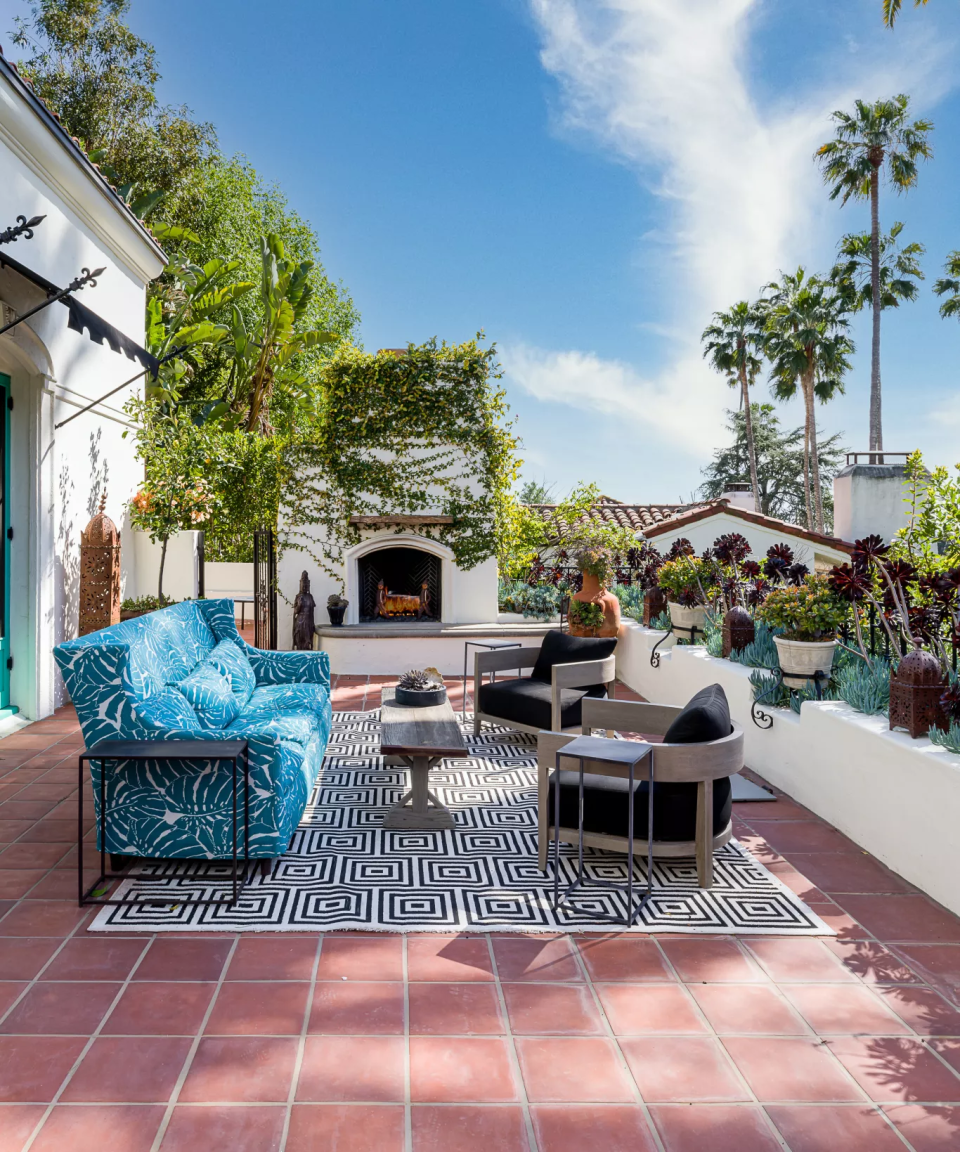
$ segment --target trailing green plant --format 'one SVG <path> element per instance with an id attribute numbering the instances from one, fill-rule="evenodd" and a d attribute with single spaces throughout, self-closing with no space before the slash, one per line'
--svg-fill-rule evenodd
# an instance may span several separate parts
<path id="1" fill-rule="evenodd" d="M 603 625 L 604 615 L 603 609 L 600 603 L 571 600 L 568 613 L 570 623 L 586 631 L 597 631 Z"/>
<path id="2" fill-rule="evenodd" d="M 613 590 L 617 596 L 620 603 L 622 616 L 642 623 L 644 588 L 640 583 L 632 583 L 628 585 L 617 583 Z"/>
<path id="3" fill-rule="evenodd" d="M 834 678 L 839 697 L 857 711 L 868 715 L 889 714 L 891 663 L 882 657 L 876 658 L 869 664 L 857 656 L 847 654 L 847 658 L 839 660 L 839 667 L 835 669 Z"/>
<path id="4" fill-rule="evenodd" d="M 758 620 L 755 623 L 755 636 L 753 641 L 740 651 L 732 650 L 729 659 L 744 666 L 761 669 L 774 670 L 779 667 L 779 655 L 773 638 L 777 633 L 762 621 Z"/>
<path id="5" fill-rule="evenodd" d="M 149 612 L 169 606 L 177 602 L 172 598 L 164 595 L 160 597 L 148 594 L 135 598 L 126 598 L 121 602 L 121 611 Z"/>
<path id="6" fill-rule="evenodd" d="M 419 534 L 448 545 L 458 566 L 467 570 L 498 553 L 499 537 L 519 463 L 514 452 L 519 443 L 506 419 L 505 391 L 495 384 L 501 375 L 494 348 L 481 348 L 479 338 L 459 344 L 428 342 L 372 355 L 341 344 L 323 370 L 326 395 L 323 413 L 310 433 L 292 439 L 287 454 L 289 473 L 297 482 L 284 485 L 281 501 L 281 541 L 284 547 L 306 550 L 321 569 L 340 580 L 344 549 L 361 541 L 359 518 L 368 515 L 426 514 L 435 520 L 416 528 Z"/>
<path id="7" fill-rule="evenodd" d="M 932 743 L 937 746 L 942 747 L 953 754 L 960 755 L 960 722 L 954 721 L 945 732 L 935 727 L 930 728 L 928 736 Z"/>
<path id="8" fill-rule="evenodd" d="M 839 698 L 836 686 L 832 681 L 822 686 L 819 698 L 812 682 L 798 689 L 791 690 L 774 676 L 757 667 L 750 675 L 749 679 L 753 690 L 753 697 L 755 701 L 763 697 L 762 704 L 766 707 L 789 708 L 799 715 L 803 702 L 817 700 L 835 700 Z"/>
<path id="9" fill-rule="evenodd" d="M 708 612 L 706 617 L 704 631 L 704 644 L 710 656 L 722 658 L 723 637 L 722 632 L 722 618 Z"/>
<path id="10" fill-rule="evenodd" d="M 780 629 L 785 639 L 810 642 L 833 640 L 847 617 L 847 607 L 823 577 L 807 576 L 801 585 L 772 588 L 757 612 L 758 618 L 773 628 Z"/>

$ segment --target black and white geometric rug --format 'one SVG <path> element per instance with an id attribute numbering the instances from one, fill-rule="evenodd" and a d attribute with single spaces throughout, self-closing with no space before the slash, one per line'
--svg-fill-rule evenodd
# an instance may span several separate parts
<path id="1" fill-rule="evenodd" d="M 383 815 L 406 789 L 406 770 L 381 766 L 379 712 L 336 712 L 323 768 L 290 848 L 269 877 L 256 876 L 235 907 L 198 905 L 190 901 L 226 892 L 222 882 L 229 865 L 173 862 L 152 865 L 150 880 L 124 881 L 117 894 L 157 895 L 158 903 L 103 908 L 90 927 L 94 931 L 215 931 L 290 932 L 352 930 L 529 932 L 604 930 L 604 924 L 578 913 L 579 908 L 623 918 L 626 898 L 598 887 L 581 891 L 553 912 L 553 873 L 542 874 L 537 865 L 537 801 L 535 736 L 485 726 L 482 736 L 473 737 L 469 720 L 464 732 L 471 756 L 442 764 L 431 773 L 431 788 L 455 814 L 455 831 L 384 831 Z M 694 859 L 654 860 L 654 892 L 633 932 L 833 935 L 832 930 L 735 840 L 716 852 L 714 887 L 699 889 Z M 588 876 L 625 881 L 626 856 L 587 849 Z M 575 877 L 576 847 L 561 845 L 562 885 Z M 645 861 L 634 862 L 636 886 L 646 884 Z"/>

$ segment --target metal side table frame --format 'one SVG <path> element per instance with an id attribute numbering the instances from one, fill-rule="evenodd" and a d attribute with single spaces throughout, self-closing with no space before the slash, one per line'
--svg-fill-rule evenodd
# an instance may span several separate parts
<path id="1" fill-rule="evenodd" d="M 464 647 L 463 682 L 461 722 L 466 724 L 466 689 L 467 685 L 469 646 L 494 650 L 523 647 L 520 642 L 498 641 L 480 641 L 466 640 Z M 491 675 L 495 683 L 496 672 Z M 522 673 L 522 669 L 518 669 L 518 675 Z M 476 709 L 477 702 L 473 701 Z"/>
<path id="2" fill-rule="evenodd" d="M 628 770 L 628 821 L 627 880 L 625 884 L 597 879 L 590 880 L 589 885 L 609 888 L 626 894 L 628 911 L 622 922 L 631 928 L 653 893 L 653 853 L 654 775 L 653 746 L 635 741 L 621 740 L 590 736 L 580 736 L 558 750 L 555 757 L 556 775 L 554 790 L 554 911 L 579 888 L 583 888 L 584 761 L 589 760 L 609 763 Z M 560 868 L 560 757 L 568 757 L 579 761 L 578 824 L 578 876 L 561 895 L 559 890 Z M 647 879 L 646 890 L 635 907 L 633 896 L 634 838 L 634 800 L 636 767 L 645 759 L 648 764 L 648 794 Z M 593 919 L 609 921 L 604 914 L 583 910 L 578 914 Z"/>
<path id="3" fill-rule="evenodd" d="M 248 743 L 245 738 L 231 741 L 175 740 L 106 740 L 81 753 L 78 762 L 79 787 L 78 806 L 78 889 L 79 905 L 128 906 L 142 904 L 188 903 L 202 905 L 235 905 L 250 879 L 249 858 L 249 780 Z M 106 765 L 108 761 L 149 761 L 176 762 L 185 760 L 228 761 L 232 762 L 232 898 L 214 897 L 169 901 L 153 896 L 133 899 L 97 898 L 91 894 L 109 881 L 120 879 L 157 879 L 148 873 L 124 871 L 118 873 L 106 871 Z M 85 761 L 100 761 L 100 801 L 97 827 L 100 850 L 100 876 L 91 886 L 83 890 L 83 770 Z M 238 870 L 238 775 L 241 759 L 243 764 L 244 796 L 244 849 L 242 879 Z"/>

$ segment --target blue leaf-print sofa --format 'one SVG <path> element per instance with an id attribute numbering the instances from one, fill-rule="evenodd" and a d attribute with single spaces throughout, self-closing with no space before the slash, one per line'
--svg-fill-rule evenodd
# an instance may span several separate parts
<path id="1" fill-rule="evenodd" d="M 329 659 L 327 653 L 262 651 L 245 644 L 236 629 L 233 600 L 184 602 L 59 645 L 53 650 L 80 721 L 87 748 L 104 739 L 232 739 L 242 735 L 248 739 L 250 776 L 249 857 L 265 859 L 282 856 L 301 817 L 321 765 L 331 726 Z M 144 857 L 203 859 L 228 858 L 232 855 L 232 765 L 147 763 L 108 768 L 106 849 L 111 853 Z M 93 764 L 93 795 L 99 808 L 99 765 Z M 238 799 L 240 850 L 244 851 L 241 788 Z"/>

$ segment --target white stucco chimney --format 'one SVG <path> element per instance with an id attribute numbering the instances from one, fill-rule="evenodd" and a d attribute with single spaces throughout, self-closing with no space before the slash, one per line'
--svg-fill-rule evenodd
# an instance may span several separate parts
<path id="1" fill-rule="evenodd" d="M 847 453 L 847 466 L 834 477 L 834 535 L 850 542 L 871 534 L 879 534 L 887 543 L 895 536 L 896 532 L 907 524 L 905 453 L 882 453 L 883 463 L 872 463 L 882 454 L 876 453 Z"/>
<path id="2" fill-rule="evenodd" d="M 756 505 L 752 491 L 752 485 L 748 482 L 730 482 L 719 499 L 728 501 L 732 505 L 756 512 Z"/>

